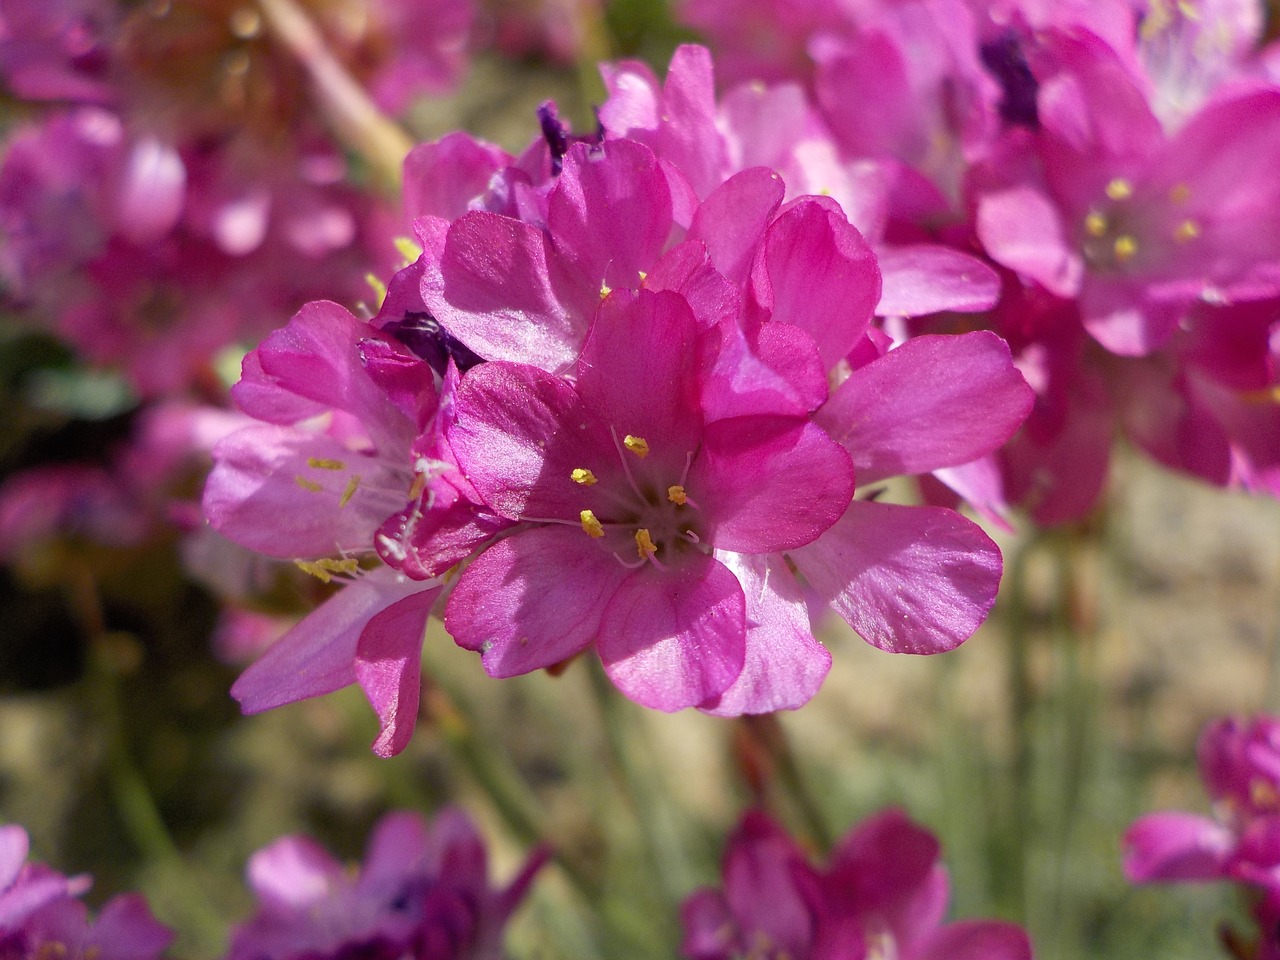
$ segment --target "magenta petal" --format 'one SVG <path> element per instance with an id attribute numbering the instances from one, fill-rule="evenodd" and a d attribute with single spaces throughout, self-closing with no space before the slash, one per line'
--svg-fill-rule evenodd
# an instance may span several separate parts
<path id="1" fill-rule="evenodd" d="M 726 279 L 734 283 L 742 283 L 748 276 L 756 250 L 773 216 L 785 194 L 785 185 L 775 171 L 764 167 L 753 167 L 735 174 L 715 189 L 697 209 L 689 231 L 689 239 L 703 241 L 715 266 Z"/>
<path id="2" fill-rule="evenodd" d="M 455 336 L 485 359 L 525 362 L 553 370 L 565 368 L 576 355 L 586 328 L 587 316 L 579 316 L 562 305 L 551 284 L 545 235 L 537 228 L 510 218 L 483 212 L 470 212 L 457 219 L 450 227 L 439 266 L 439 279 L 424 275 L 422 296 L 434 316 Z"/>
<path id="3" fill-rule="evenodd" d="M 1229 830 L 1210 818 L 1182 812 L 1166 812 L 1145 815 L 1131 825 L 1123 838 L 1125 877 L 1132 883 L 1215 879 L 1223 876 L 1225 866 L 1234 846 L 1234 838 Z"/>
<path id="4" fill-rule="evenodd" d="M 1068 239 L 1057 206 L 1040 187 L 1024 183 L 1012 185 L 983 194 L 977 202 L 976 230 L 985 249 L 994 260 L 1023 276 L 1037 281 L 1055 295 L 1071 298 L 1080 292 L 1084 271 L 1084 263 Z"/>
<path id="5" fill-rule="evenodd" d="M 719 698 L 699 706 L 702 711 L 719 716 L 767 713 L 784 709 L 795 709 L 805 704 L 816 694 L 831 667 L 831 656 L 828 650 L 813 637 L 803 591 L 782 558 L 716 552 L 717 558 L 734 572 L 745 592 L 747 629 L 744 666 L 737 680 Z"/>
<path id="6" fill-rule="evenodd" d="M 992 921 L 961 921 L 941 927 L 930 936 L 922 953 L 916 955 L 917 960 L 1032 960 L 1033 952 L 1027 933 L 1015 924 Z"/>
<path id="7" fill-rule="evenodd" d="M 753 346 L 734 319 L 720 325 L 716 332 L 703 340 L 709 346 L 719 336 L 713 356 L 702 373 L 701 402 L 706 422 L 752 415 L 788 415 L 804 417 L 816 410 L 827 399 L 827 378 L 812 338 L 791 325 L 770 323 L 763 325 Z"/>
<path id="8" fill-rule="evenodd" d="M 749 945 L 758 942 L 760 933 L 778 956 L 805 957 L 813 931 L 813 916 L 797 887 L 796 874 L 811 876 L 804 852 L 779 825 L 759 811 L 749 811 L 731 836 L 724 857 L 723 870 L 726 902 L 742 929 L 742 941 Z"/>
<path id="9" fill-rule="evenodd" d="M 548 230 L 555 238 L 556 250 L 565 264 L 595 293 L 603 286 L 622 289 L 640 287 L 642 275 L 656 263 L 673 228 L 671 196 L 666 177 L 650 149 L 629 140 L 609 140 L 601 147 L 576 144 L 565 157 L 564 168 L 548 201 Z"/>
<path id="10" fill-rule="evenodd" d="M 852 349 L 865 332 L 881 295 L 881 280 L 875 257 L 860 233 L 841 215 L 816 198 L 805 198 L 792 205 L 770 225 L 761 252 L 752 271 L 752 283 L 758 302 L 771 310 L 771 319 L 799 327 L 813 337 L 824 364 L 829 370 Z"/>
<path id="11" fill-rule="evenodd" d="M 697 319 L 699 330 L 707 330 L 725 323 L 737 324 L 740 312 L 740 300 L 737 289 L 714 266 L 703 243 L 695 240 L 686 240 L 669 250 L 649 273 L 644 282 L 644 288 L 654 291 L 668 290 L 679 294 L 685 298 Z"/>
<path id="12" fill-rule="evenodd" d="M 333 886 L 341 882 L 344 877 L 343 865 L 311 838 L 293 835 L 280 838 L 251 856 L 247 866 L 248 883 L 263 906 L 280 911 L 291 911 L 324 901 Z"/>
<path id="13" fill-rule="evenodd" d="M 684 899 L 679 908 L 683 933 L 680 948 L 681 955 L 692 960 L 719 960 L 723 957 L 734 955 L 737 930 L 736 923 L 722 892 L 718 890 L 703 888 L 696 891 Z"/>
<path id="14" fill-rule="evenodd" d="M 519 532 L 495 543 L 467 568 L 450 596 L 445 613 L 445 626 L 458 644 L 467 649 L 480 651 L 486 672 L 495 677 L 511 677 L 556 664 L 580 652 L 595 639 L 601 616 L 610 597 L 629 573 L 602 546 L 575 527 L 547 526 Z"/>
<path id="15" fill-rule="evenodd" d="M 956 250 L 939 245 L 917 245 L 900 247 L 883 247 L 876 251 L 883 284 L 880 300 L 875 311 L 878 315 L 914 317 L 941 311 L 975 312 L 987 309 L 995 304 L 999 296 L 1000 284 L 998 275 L 982 261 Z"/>
<path id="16" fill-rule="evenodd" d="M 404 160 L 404 212 L 406 221 L 411 222 L 419 216 L 429 215 L 453 219 L 467 212 L 469 201 L 485 192 L 493 175 L 511 162 L 511 158 L 499 148 L 477 141 L 463 131 L 449 134 L 435 142 L 418 145 L 411 150 Z"/>
<path id="17" fill-rule="evenodd" d="M 995 598 L 1003 566 L 998 548 L 976 524 L 946 508 L 905 506 L 855 500 L 841 519 L 818 540 L 789 554 L 807 581 L 865 641 L 888 652 L 927 654 L 953 649 L 973 634 L 985 619 Z"/>
<path id="18" fill-rule="evenodd" d="M 416 722 L 421 686 L 421 663 L 422 641 L 429 613 L 442 588 L 436 586 L 405 597 L 378 613 L 369 621 L 358 640 L 354 666 L 356 678 L 379 718 L 381 730 L 372 747 L 375 754 L 386 757 L 398 754 L 408 743 Z"/>
<path id="19" fill-rule="evenodd" d="M 331 692 L 356 681 L 354 662 L 359 638 L 365 627 L 377 613 L 404 597 L 422 590 L 421 583 L 400 577 L 389 569 L 384 568 L 363 576 L 349 584 L 302 620 L 273 644 L 261 658 L 248 668 L 232 686 L 231 693 L 245 713 L 256 713 L 299 700 Z"/>
<path id="20" fill-rule="evenodd" d="M 850 452 L 860 486 L 892 476 L 915 474 L 968 463 L 995 450 L 1011 436 L 1030 411 L 1035 397 L 1019 371 L 1013 366 L 1007 344 L 992 332 L 980 331 L 958 336 L 925 336 L 914 338 L 856 371 L 836 391 L 818 415 L 819 422 Z"/>
<path id="21" fill-rule="evenodd" d="M 717 548 L 742 553 L 768 553 L 797 547 L 815 540 L 843 514 L 854 492 L 854 476 L 847 453 L 815 424 L 793 418 L 756 416 L 720 420 L 706 426 L 702 449 L 689 476 L 689 489 L 699 496 L 713 530 L 712 539 Z"/>
<path id="22" fill-rule="evenodd" d="M 114 897 L 103 906 L 94 923 L 86 946 L 98 948 L 98 956 L 113 960 L 154 960 L 174 939 L 175 933 L 155 919 L 144 897 L 137 894 L 126 894 Z M 92 954 L 90 949 L 85 949 L 80 955 Z"/>
<path id="23" fill-rule="evenodd" d="M 18 825 L 10 824 L 0 826 L 0 892 L 6 891 L 13 883 L 24 865 L 29 852 L 29 838 L 25 829 Z"/>
<path id="24" fill-rule="evenodd" d="M 732 572 L 712 557 L 700 555 L 675 571 L 657 571 L 644 567 L 627 578 L 609 601 L 601 624 L 597 647 L 607 673 L 624 695 L 645 706 L 669 712 L 700 704 L 725 692 L 741 673 L 745 655 L 744 592 Z"/>

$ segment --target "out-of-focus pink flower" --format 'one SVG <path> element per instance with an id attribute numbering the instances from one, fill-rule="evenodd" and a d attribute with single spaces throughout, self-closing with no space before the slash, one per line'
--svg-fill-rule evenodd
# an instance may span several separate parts
<path id="1" fill-rule="evenodd" d="M 996 921 L 965 921 L 943 924 L 950 892 L 947 874 L 940 862 L 938 840 L 899 811 L 891 809 L 866 820 L 835 846 L 826 869 L 813 865 L 795 841 L 762 812 L 748 813 L 727 844 L 723 864 L 723 888 L 696 891 L 681 906 L 685 933 L 681 952 L 691 960 L 725 960 L 745 956 L 771 960 L 867 960 L 884 956 L 907 960 L 1030 960 L 1032 952 L 1026 933 L 1015 925 Z"/>
<path id="2" fill-rule="evenodd" d="M 451 809 L 439 813 L 429 825 L 416 813 L 389 813 L 374 829 L 358 873 L 353 873 L 315 842 L 303 836 L 282 837 L 253 855 L 248 866 L 248 879 L 260 903 L 258 912 L 234 931 L 227 960 L 336 960 L 352 956 L 391 959 L 408 955 L 427 960 L 501 960 L 503 928 L 549 853 L 537 850 L 506 889 L 490 888 L 485 845 L 463 812 Z"/>
<path id="3" fill-rule="evenodd" d="M 87 890 L 92 883 L 88 876 L 67 877 L 42 864 L 26 862 L 30 843 L 26 831 L 15 825 L 0 826 L 0 952 L 7 956 L 26 957 L 55 956 L 77 960 L 155 960 L 173 939 L 173 933 L 155 920 L 144 900 L 138 895 L 120 895 L 109 900 L 92 920 L 86 906 L 76 898 Z"/>

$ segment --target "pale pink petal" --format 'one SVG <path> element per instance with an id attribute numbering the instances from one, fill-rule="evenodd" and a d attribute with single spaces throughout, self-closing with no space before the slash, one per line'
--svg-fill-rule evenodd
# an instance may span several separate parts
<path id="1" fill-rule="evenodd" d="M 856 371 L 839 387 L 818 414 L 819 422 L 850 452 L 860 487 L 891 476 L 917 474 L 968 463 L 995 450 L 1011 437 L 1031 409 L 1035 397 L 1021 373 L 1013 366 L 1007 344 L 994 333 L 979 331 L 958 336 L 920 336 L 910 340 Z"/>
<path id="2" fill-rule="evenodd" d="M 742 671 L 745 653 L 744 594 L 734 574 L 712 557 L 699 555 L 675 571 L 666 572 L 643 568 L 624 580 L 607 604 L 596 645 L 610 679 L 629 698 L 645 706 L 671 712 L 703 703 L 727 690 Z"/>
<path id="3" fill-rule="evenodd" d="M 515 676 L 554 665 L 580 652 L 595 639 L 606 603 L 629 573 L 606 549 L 575 526 L 547 526 L 519 532 L 494 544 L 466 569 L 452 593 L 445 610 L 445 626 L 460 646 L 481 652 L 485 670 L 494 677 Z"/>
<path id="4" fill-rule="evenodd" d="M 512 158 L 498 147 L 478 141 L 465 132 L 453 132 L 435 142 L 415 146 L 406 157 L 404 163 L 404 195 L 403 208 L 406 221 L 411 222 L 417 217 L 427 215 L 452 219 L 462 216 L 468 209 L 471 201 L 485 192 L 493 175 L 512 162 Z"/>
<path id="5" fill-rule="evenodd" d="M 992 921 L 962 921 L 943 926 L 929 937 L 922 953 L 915 955 L 918 960 L 1032 960 L 1033 952 L 1027 933 L 1015 924 Z"/>
<path id="6" fill-rule="evenodd" d="M 929 654 L 952 649 L 970 637 L 986 618 L 998 588 L 1003 563 L 998 548 L 975 523 L 946 508 L 904 506 L 855 500 L 842 518 L 818 540 L 789 554 L 811 587 L 837 611 L 864 640 L 887 652 Z"/>
<path id="7" fill-rule="evenodd" d="M 371 619 L 397 601 L 423 589 L 421 583 L 400 577 L 387 567 L 362 576 L 349 584 L 302 620 L 272 645 L 264 655 L 244 672 L 232 686 L 231 693 L 245 713 L 257 713 L 285 704 L 337 690 L 356 681 L 354 664 L 359 637 Z"/>
<path id="8" fill-rule="evenodd" d="M 95 947 L 102 960 L 154 960 L 174 939 L 175 933 L 155 919 L 144 897 L 137 894 L 126 894 L 113 897 L 101 909 L 86 940 L 81 956 L 92 955 Z"/>
<path id="9" fill-rule="evenodd" d="M 326 899 L 331 889 L 343 879 L 343 865 L 311 838 L 299 836 L 286 836 L 259 850 L 250 857 L 247 867 L 248 884 L 265 907 L 288 911 L 307 908 Z"/>
<path id="10" fill-rule="evenodd" d="M 805 704 L 815 695 L 830 669 L 831 656 L 828 650 L 813 637 L 804 592 L 781 557 L 749 556 L 717 551 L 716 557 L 735 574 L 745 593 L 747 629 L 744 666 L 737 680 L 720 697 L 699 706 L 705 712 L 719 716 L 767 713 L 784 709 L 795 709 Z"/>
<path id="11" fill-rule="evenodd" d="M 737 173 L 718 186 L 698 207 L 688 234 L 689 238 L 702 241 L 720 273 L 731 282 L 740 283 L 746 280 L 759 244 L 785 194 L 785 185 L 775 171 L 764 167 L 753 167 Z"/>
<path id="12" fill-rule="evenodd" d="M 1222 875 L 1236 841 L 1229 830 L 1210 818 L 1182 812 L 1164 812 L 1145 815 L 1128 828 L 1123 840 L 1125 877 L 1132 883 L 1218 879 Z"/>
<path id="13" fill-rule="evenodd" d="M 356 678 L 379 718 L 381 731 L 372 746 L 374 754 L 385 757 L 397 755 L 409 742 L 416 722 L 421 686 L 422 641 L 428 615 L 442 588 L 436 587 L 415 593 L 396 602 L 371 618 L 361 634 L 357 644 L 354 668 Z"/>
<path id="14" fill-rule="evenodd" d="M 881 247 L 876 251 L 883 284 L 880 300 L 875 311 L 878 315 L 914 317 L 941 311 L 975 312 L 987 309 L 996 303 L 1000 290 L 999 277 L 991 267 L 974 257 L 942 245 L 922 245 Z"/>

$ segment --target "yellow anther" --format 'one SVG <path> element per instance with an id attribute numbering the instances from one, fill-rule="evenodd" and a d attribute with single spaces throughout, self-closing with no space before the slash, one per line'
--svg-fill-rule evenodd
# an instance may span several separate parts
<path id="1" fill-rule="evenodd" d="M 649 531 L 645 528 L 641 528 L 636 531 L 634 538 L 637 546 L 638 555 L 642 559 L 650 558 L 655 554 L 657 549 L 650 536 Z"/>
<path id="2" fill-rule="evenodd" d="M 642 284 L 647 280 L 648 273 L 642 270 L 638 272 L 639 279 Z"/>
<path id="3" fill-rule="evenodd" d="M 1254 806 L 1265 809 L 1280 806 L 1280 795 L 1275 786 L 1263 779 L 1255 778 L 1250 782 L 1250 799 Z"/>
<path id="4" fill-rule="evenodd" d="M 1084 222 L 1086 232 L 1093 237 L 1101 237 L 1107 232 L 1108 224 L 1106 217 L 1102 214 L 1095 211 L 1087 215 Z"/>
<path id="5" fill-rule="evenodd" d="M 307 465 L 313 468 L 326 470 L 337 471 L 343 470 L 347 467 L 344 462 L 336 459 L 325 459 L 312 457 L 307 459 Z"/>
<path id="6" fill-rule="evenodd" d="M 340 498 L 339 507 L 345 507 L 350 501 L 358 489 L 361 479 L 359 475 L 352 475 L 349 479 Z"/>
<path id="7" fill-rule="evenodd" d="M 262 25 L 261 17 L 256 10 L 251 7 L 242 7 L 235 10 L 230 16 L 229 25 L 233 35 L 242 40 L 254 39 L 261 33 Z"/>
<path id="8" fill-rule="evenodd" d="M 1113 247 L 1116 260 L 1122 263 L 1128 261 L 1137 253 L 1138 245 L 1134 237 L 1126 234 L 1121 236 L 1116 239 Z"/>
<path id="9" fill-rule="evenodd" d="M 571 473 L 571 477 L 574 482 L 583 485 L 589 486 L 597 483 L 597 479 L 591 470 L 583 468 L 575 468 Z"/>
<path id="10" fill-rule="evenodd" d="M 301 475 L 295 477 L 295 483 L 301 488 L 310 492 L 320 492 L 324 488 L 319 484 Z"/>
<path id="11" fill-rule="evenodd" d="M 315 561 L 295 560 L 295 565 L 300 569 L 326 583 L 331 582 L 333 574 L 344 574 L 353 577 L 358 571 L 358 561 L 352 557 L 340 560 L 325 558 Z"/>
<path id="12" fill-rule="evenodd" d="M 643 458 L 649 454 L 649 445 L 645 439 L 628 434 L 624 438 L 623 443 L 625 447 L 638 457 Z"/>
<path id="13" fill-rule="evenodd" d="M 387 288 L 384 282 L 372 273 L 367 273 L 364 278 L 366 282 L 372 290 L 380 303 L 385 299 L 387 292 Z"/>
<path id="14" fill-rule="evenodd" d="M 1201 15 L 1194 5 L 1186 0 L 1178 0 L 1177 6 L 1180 12 L 1189 20 L 1198 23 L 1201 19 Z"/>
<path id="15" fill-rule="evenodd" d="M 1188 185 L 1184 183 L 1180 183 L 1173 186 L 1169 192 L 1169 199 L 1175 203 L 1185 203 L 1190 199 L 1191 191 Z"/>
<path id="16" fill-rule="evenodd" d="M 422 248 L 416 243 L 408 237 L 401 236 L 394 239 L 394 243 L 397 250 L 408 263 L 416 262 L 423 252 Z"/>
<path id="17" fill-rule="evenodd" d="M 1115 178 L 1108 183 L 1105 190 L 1107 197 L 1113 201 L 1122 201 L 1127 199 L 1133 195 L 1133 186 L 1131 182 L 1124 178 Z"/>
<path id="18" fill-rule="evenodd" d="M 684 505 L 687 501 L 687 495 L 685 490 L 682 485 L 673 485 L 668 487 L 667 496 L 669 501 L 678 505 Z"/>
<path id="19" fill-rule="evenodd" d="M 1175 239 L 1181 242 L 1186 242 L 1197 238 L 1200 234 L 1200 229 L 1198 223 L 1191 219 L 1186 219 L 1181 222 L 1174 231 L 1174 235 Z"/>
<path id="20" fill-rule="evenodd" d="M 612 292 L 612 288 L 611 288 L 606 284 L 602 282 L 599 295 L 602 300 L 608 296 Z"/>
<path id="21" fill-rule="evenodd" d="M 592 510 L 587 509 L 580 512 L 580 520 L 582 528 L 591 538 L 600 538 L 604 536 L 604 530 L 602 524 L 595 516 Z"/>

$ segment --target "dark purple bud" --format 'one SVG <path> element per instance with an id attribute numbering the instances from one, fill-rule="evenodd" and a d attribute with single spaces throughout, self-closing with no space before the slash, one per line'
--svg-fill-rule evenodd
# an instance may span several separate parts
<path id="1" fill-rule="evenodd" d="M 1036 100 L 1039 86 L 1028 64 L 1017 35 L 1010 30 L 983 44 L 979 50 L 983 64 L 1001 86 L 1003 93 L 999 107 L 1000 115 L 1006 124 L 1038 129 L 1039 124 Z"/>
<path id="2" fill-rule="evenodd" d="M 483 359 L 443 328 L 437 320 L 426 312 L 407 312 L 401 319 L 389 321 L 382 325 L 381 329 L 401 342 L 443 377 L 449 361 L 451 357 L 461 373 L 484 361 Z"/>

